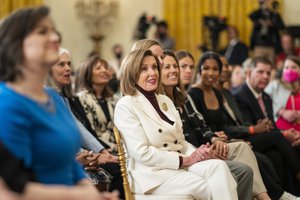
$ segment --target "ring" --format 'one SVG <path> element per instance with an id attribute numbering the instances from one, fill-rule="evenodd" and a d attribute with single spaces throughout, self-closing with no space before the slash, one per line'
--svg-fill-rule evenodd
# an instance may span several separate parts
<path id="1" fill-rule="evenodd" d="M 204 159 L 204 156 L 201 156 L 201 159 Z"/>

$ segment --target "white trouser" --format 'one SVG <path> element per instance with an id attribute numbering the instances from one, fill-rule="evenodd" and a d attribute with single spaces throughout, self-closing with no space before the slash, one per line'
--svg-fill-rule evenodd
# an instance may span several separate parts
<path id="1" fill-rule="evenodd" d="M 213 159 L 197 163 L 188 168 L 188 171 L 182 169 L 181 172 L 175 176 L 169 179 L 165 182 L 153 190 L 151 194 L 160 195 L 164 194 L 183 195 L 192 195 L 195 199 L 200 200 L 238 200 L 237 193 L 237 185 L 227 165 L 224 161 L 220 160 Z"/>

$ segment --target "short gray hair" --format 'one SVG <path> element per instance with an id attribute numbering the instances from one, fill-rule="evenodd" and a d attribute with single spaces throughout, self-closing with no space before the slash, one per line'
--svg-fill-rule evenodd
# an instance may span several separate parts
<path id="1" fill-rule="evenodd" d="M 68 54 L 71 58 L 71 55 L 69 51 L 67 49 L 63 48 L 59 48 L 59 56 L 63 54 L 64 53 Z"/>
<path id="2" fill-rule="evenodd" d="M 67 85 L 62 88 L 59 88 L 57 84 L 53 78 L 52 70 L 50 70 L 48 74 L 48 76 L 45 82 L 45 85 L 52 88 L 58 92 L 63 94 L 65 96 L 69 98 L 73 96 L 72 85 L 72 84 Z M 66 53 L 70 58 L 71 60 L 71 55 L 69 51 L 67 49 L 63 48 L 59 48 L 59 58 L 62 54 Z"/>

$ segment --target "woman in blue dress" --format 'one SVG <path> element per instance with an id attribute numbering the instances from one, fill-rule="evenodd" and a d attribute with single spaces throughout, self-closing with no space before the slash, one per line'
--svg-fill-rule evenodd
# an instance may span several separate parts
<path id="1" fill-rule="evenodd" d="M 22 9 L 17 11 L 5 19 L 1 25 L 0 30 L 0 124 L 0 140 L 7 149 L 17 158 L 23 161 L 26 168 L 31 169 L 35 175 L 36 181 L 47 184 L 78 187 L 79 194 L 86 199 L 106 199 L 106 197 L 102 198 L 85 176 L 82 167 L 75 160 L 75 156 L 78 151 L 81 144 L 79 132 L 70 114 L 66 109 L 64 103 L 56 92 L 50 89 L 44 88 L 44 81 L 51 67 L 57 62 L 59 46 L 58 36 L 54 25 L 49 16 L 49 8 L 43 7 Z"/>

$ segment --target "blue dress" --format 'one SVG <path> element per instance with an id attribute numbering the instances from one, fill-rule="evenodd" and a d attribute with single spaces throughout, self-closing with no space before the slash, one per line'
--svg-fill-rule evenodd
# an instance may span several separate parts
<path id="1" fill-rule="evenodd" d="M 38 181 L 43 183 L 52 184 L 56 184 L 73 185 L 85 177 L 82 167 L 76 162 L 75 157 L 81 145 L 80 135 L 77 127 L 60 96 L 53 89 L 44 89 L 49 97 L 49 102 L 44 104 L 38 102 L 28 97 L 21 95 L 10 88 L 4 83 L 0 83 L 0 139 L 10 152 L 24 161 L 26 167 L 32 169 Z"/>

